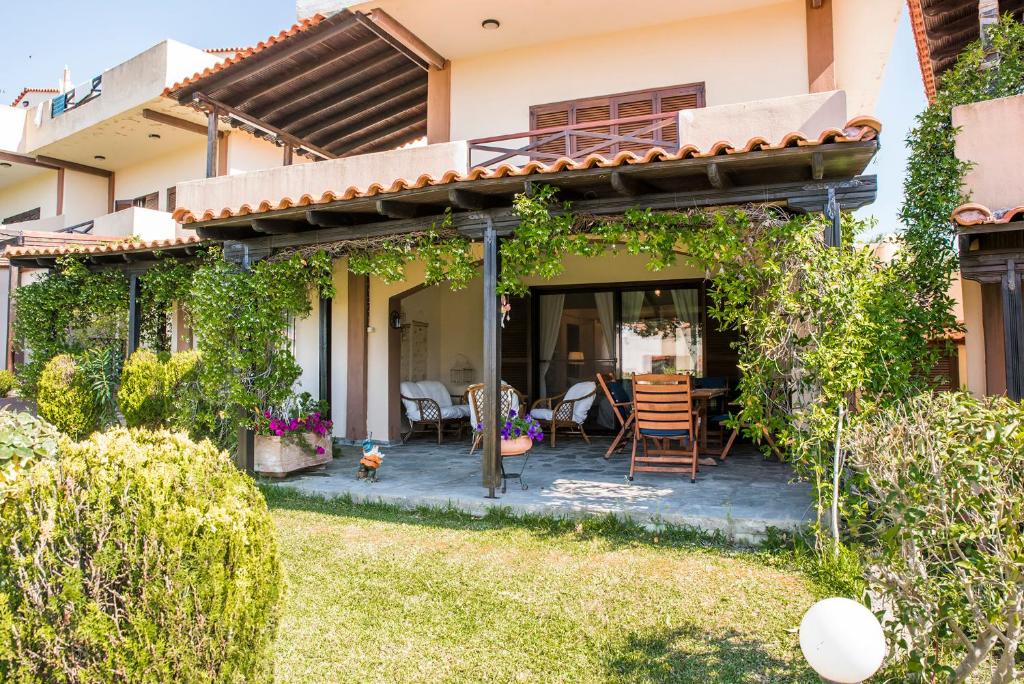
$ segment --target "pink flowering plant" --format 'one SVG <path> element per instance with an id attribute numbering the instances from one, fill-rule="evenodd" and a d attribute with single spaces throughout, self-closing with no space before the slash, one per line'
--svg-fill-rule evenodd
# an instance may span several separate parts
<path id="1" fill-rule="evenodd" d="M 544 438 L 543 431 L 540 424 L 531 416 L 520 417 L 516 411 L 510 410 L 505 422 L 501 426 L 501 439 L 506 440 L 510 440 L 524 436 L 528 436 L 533 440 L 539 442 Z M 475 432 L 483 432 L 485 425 L 481 422 L 475 426 Z"/>
<path id="2" fill-rule="evenodd" d="M 305 449 L 310 448 L 303 436 L 310 433 L 322 437 L 330 434 L 333 424 L 331 420 L 324 418 L 327 408 L 324 402 L 314 401 L 308 392 L 286 400 L 280 408 L 265 410 L 257 414 L 254 427 L 257 435 L 276 436 L 292 441 Z M 316 455 L 323 455 L 327 450 L 318 444 L 315 448 Z"/>

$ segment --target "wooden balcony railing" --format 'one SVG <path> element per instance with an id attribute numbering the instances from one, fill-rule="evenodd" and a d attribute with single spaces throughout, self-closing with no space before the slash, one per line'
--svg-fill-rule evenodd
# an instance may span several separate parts
<path id="1" fill-rule="evenodd" d="M 589 122 L 566 126 L 543 128 L 522 132 L 469 140 L 469 166 L 492 167 L 512 158 L 518 163 L 529 161 L 551 162 L 564 157 L 578 160 L 595 153 L 610 157 L 623 150 L 629 150 L 640 153 L 656 146 L 670 152 L 678 151 L 678 112 L 662 114 L 643 115 Z M 478 161 L 478 152 L 497 153 L 497 155 Z M 528 140 L 527 144 L 516 146 L 512 141 L 518 142 Z"/>

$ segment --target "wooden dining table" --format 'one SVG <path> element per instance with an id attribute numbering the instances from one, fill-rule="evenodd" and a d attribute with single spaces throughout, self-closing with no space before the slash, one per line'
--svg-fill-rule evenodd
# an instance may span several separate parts
<path id="1" fill-rule="evenodd" d="M 717 449 L 713 454 L 707 447 L 707 428 L 710 402 L 718 398 L 728 396 L 729 392 L 727 388 L 721 387 L 719 388 L 696 388 L 692 390 L 691 394 L 696 405 L 696 412 L 701 419 L 703 424 L 700 432 L 699 447 L 701 455 L 708 453 L 707 457 L 698 459 L 701 465 L 718 465 L 719 461 L 713 457 L 722 452 Z"/>

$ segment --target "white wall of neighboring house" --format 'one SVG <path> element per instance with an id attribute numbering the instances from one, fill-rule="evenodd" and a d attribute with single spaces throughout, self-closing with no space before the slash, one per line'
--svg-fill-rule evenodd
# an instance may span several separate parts
<path id="1" fill-rule="evenodd" d="M 34 174 L 22 181 L 7 187 L 0 189 L 0 219 L 31 210 L 37 207 L 40 208 L 40 217 L 44 218 L 56 216 L 57 203 L 56 190 L 57 176 L 56 171 L 40 169 L 38 173 Z"/>
<path id="2" fill-rule="evenodd" d="M 10 151 L 20 150 L 23 140 L 27 108 L 15 107 L 0 104 L 0 149 Z"/>

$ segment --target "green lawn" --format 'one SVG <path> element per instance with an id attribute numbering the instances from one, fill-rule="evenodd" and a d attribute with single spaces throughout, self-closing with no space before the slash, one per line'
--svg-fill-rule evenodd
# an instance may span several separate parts
<path id="1" fill-rule="evenodd" d="M 817 682 L 801 660 L 795 631 L 803 612 L 815 600 L 815 587 L 807 577 L 768 554 L 727 550 L 722 544 L 679 529 L 653 533 L 606 520 L 577 523 L 546 520 L 515 520 L 496 514 L 481 520 L 450 512 L 402 512 L 382 506 L 357 506 L 344 501 L 323 501 L 265 487 L 279 533 L 287 580 L 275 665 L 279 682 Z"/>

